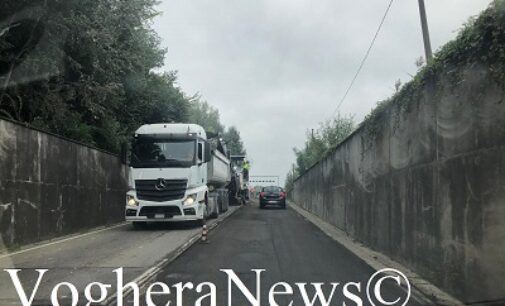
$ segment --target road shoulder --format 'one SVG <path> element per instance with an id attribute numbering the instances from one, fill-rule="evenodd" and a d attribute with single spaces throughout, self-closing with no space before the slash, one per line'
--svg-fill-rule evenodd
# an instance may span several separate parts
<path id="1" fill-rule="evenodd" d="M 383 254 L 372 250 L 350 238 L 345 232 L 326 222 L 320 218 L 305 210 L 290 201 L 288 206 L 308 221 L 312 223 L 327 235 L 350 251 L 365 262 L 375 270 L 379 270 L 387 268 L 393 268 L 403 272 L 407 277 L 413 288 L 413 294 L 419 299 L 439 305 L 455 306 L 464 304 L 449 294 L 441 290 L 431 283 L 423 278 L 413 271 Z"/>
<path id="2" fill-rule="evenodd" d="M 153 279 L 166 267 L 185 252 L 192 246 L 201 240 L 201 230 L 191 236 L 188 241 L 176 248 L 155 265 L 131 281 L 132 282 L 138 285 L 142 292 L 145 288 L 145 284 L 147 284 Z M 207 221 L 206 226 L 208 231 L 214 230 L 217 227 L 229 217 L 239 210 L 243 206 L 230 206 L 227 212 L 221 215 L 216 219 Z M 106 301 L 101 304 L 109 306 L 116 305 L 118 298 L 116 294 L 110 296 Z M 128 287 L 123 293 L 123 299 L 132 293 L 132 288 Z"/>
<path id="3" fill-rule="evenodd" d="M 19 246 L 16 248 L 10 249 L 4 247 L 0 248 L 0 259 L 6 258 L 44 248 L 58 244 L 63 243 L 74 240 L 97 234 L 120 227 L 127 226 L 129 223 L 122 221 L 124 222 L 115 223 L 87 229 L 82 230 L 77 232 L 56 237 L 32 243 Z"/>

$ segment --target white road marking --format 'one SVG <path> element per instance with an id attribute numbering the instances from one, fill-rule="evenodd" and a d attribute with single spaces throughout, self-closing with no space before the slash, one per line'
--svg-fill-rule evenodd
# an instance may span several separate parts
<path id="1" fill-rule="evenodd" d="M 11 257 L 36 250 L 62 243 L 81 238 L 88 236 L 94 235 L 99 233 L 127 225 L 127 223 L 122 223 L 120 224 L 114 225 L 109 227 L 89 232 L 83 234 L 77 235 L 47 243 L 39 245 L 18 251 L 1 255 L 0 256 L 0 260 L 4 259 L 5 258 Z"/>

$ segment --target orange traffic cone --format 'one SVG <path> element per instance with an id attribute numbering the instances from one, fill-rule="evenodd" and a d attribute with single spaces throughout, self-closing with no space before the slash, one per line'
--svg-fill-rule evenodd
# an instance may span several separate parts
<path id="1" fill-rule="evenodd" d="M 202 230 L 201 242 L 204 243 L 208 243 L 207 235 L 208 233 L 207 226 L 205 225 L 203 225 Z"/>

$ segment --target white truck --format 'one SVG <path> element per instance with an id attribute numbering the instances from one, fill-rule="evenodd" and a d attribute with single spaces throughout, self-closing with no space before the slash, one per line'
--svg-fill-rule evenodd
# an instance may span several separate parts
<path id="1" fill-rule="evenodd" d="M 223 141 L 218 137 L 208 139 L 205 130 L 200 125 L 167 123 L 143 125 L 137 130 L 132 144 L 129 174 L 129 185 L 126 197 L 125 220 L 132 222 L 134 227 L 141 227 L 148 222 L 163 222 L 194 221 L 203 224 L 207 218 L 217 217 L 219 213 L 228 210 L 228 192 L 227 187 L 230 181 L 231 173 L 229 154 Z"/>

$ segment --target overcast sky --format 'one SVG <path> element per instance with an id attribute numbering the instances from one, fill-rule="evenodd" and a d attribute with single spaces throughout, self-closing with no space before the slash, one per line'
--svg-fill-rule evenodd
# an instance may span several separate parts
<path id="1" fill-rule="evenodd" d="M 294 160 L 293 147 L 303 146 L 307 129 L 317 128 L 319 122 L 329 118 L 344 93 L 360 62 L 376 30 L 389 1 L 385 0 L 203 0 L 163 0 L 159 8 L 163 14 L 155 20 L 154 27 L 163 40 L 162 44 L 168 49 L 164 70 L 178 70 L 180 87 L 188 94 L 199 92 L 209 103 L 219 109 L 223 124 L 238 126 L 252 164 L 251 175 L 280 175 L 282 182 Z M 371 54 L 352 91 L 340 109 L 342 114 L 353 114 L 358 122 L 381 100 L 393 94 L 396 80 L 408 81 L 416 71 L 415 60 L 424 54 L 417 0 L 396 0 L 393 5 Z M 434 51 L 454 37 L 467 20 L 487 7 L 492 0 L 425 0 Z"/>

